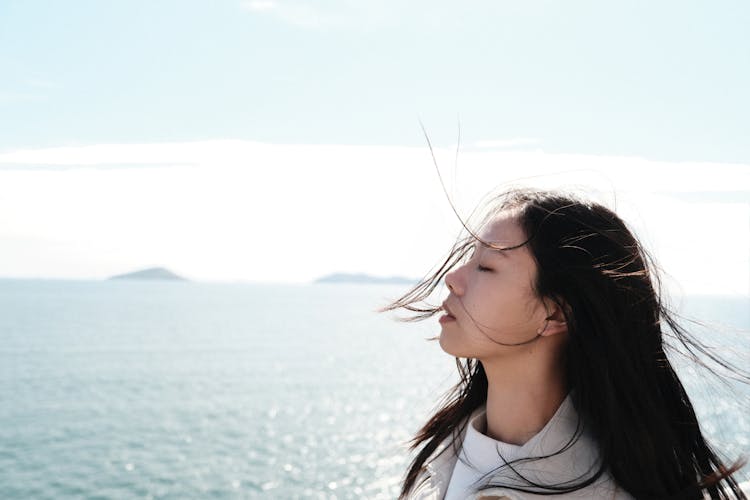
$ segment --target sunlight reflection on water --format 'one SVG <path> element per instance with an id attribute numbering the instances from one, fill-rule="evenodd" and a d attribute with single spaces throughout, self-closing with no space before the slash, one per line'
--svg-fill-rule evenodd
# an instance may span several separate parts
<path id="1" fill-rule="evenodd" d="M 244 498 L 263 497 L 308 498 L 395 498 L 409 457 L 404 446 L 455 377 L 453 360 L 423 338 L 436 334 L 436 323 L 400 324 L 370 312 L 399 291 L 391 287 L 344 286 L 218 285 L 185 283 L 64 282 L 0 280 L 3 309 L 0 325 L 5 337 L 0 353 L 0 399 L 0 498 L 58 498 L 82 496 L 164 498 Z M 705 431 L 716 436 L 724 451 L 733 454 L 750 452 L 750 429 L 731 400 L 721 399 L 693 384 Z M 750 321 L 743 316 L 734 323 L 747 328 Z"/>

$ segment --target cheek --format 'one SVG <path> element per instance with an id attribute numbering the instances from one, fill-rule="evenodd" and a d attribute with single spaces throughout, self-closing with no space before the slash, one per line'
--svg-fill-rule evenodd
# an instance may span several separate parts
<path id="1" fill-rule="evenodd" d="M 531 291 L 519 286 L 504 290 L 495 290 L 484 297 L 482 301 L 473 306 L 473 316 L 479 323 L 498 329 L 513 329 L 526 326 L 534 320 L 536 300 L 531 295 Z"/>
<path id="2" fill-rule="evenodd" d="M 471 323 L 472 320 L 480 325 L 491 327 L 495 327 L 503 318 L 507 318 L 510 308 L 506 298 L 495 294 L 488 294 L 480 295 L 478 294 L 471 297 L 465 297 L 463 302 L 467 316 L 466 320 Z"/>

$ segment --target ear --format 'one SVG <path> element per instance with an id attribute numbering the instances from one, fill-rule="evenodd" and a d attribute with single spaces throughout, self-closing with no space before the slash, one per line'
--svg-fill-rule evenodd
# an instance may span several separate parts
<path id="1" fill-rule="evenodd" d="M 547 312 L 545 323 L 538 332 L 540 336 L 549 336 L 567 333 L 568 329 L 567 322 L 562 308 L 567 306 L 563 301 L 563 307 L 553 300 L 548 299 L 544 301 Z"/>

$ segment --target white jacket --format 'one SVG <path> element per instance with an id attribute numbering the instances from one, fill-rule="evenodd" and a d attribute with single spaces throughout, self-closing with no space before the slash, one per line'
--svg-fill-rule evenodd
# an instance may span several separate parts
<path id="1" fill-rule="evenodd" d="M 575 442 L 562 453 L 541 460 L 512 464 L 514 468 L 527 478 L 542 484 L 558 484 L 568 481 L 580 482 L 581 476 L 588 477 L 587 471 L 597 471 L 598 451 L 594 440 L 584 432 Z M 576 431 L 578 417 L 569 396 L 550 421 L 537 435 L 513 452 L 514 456 L 502 456 L 507 460 L 527 458 L 552 454 L 564 447 Z M 567 500 L 599 499 L 604 500 L 632 500 L 632 496 L 617 486 L 612 477 L 606 471 L 597 481 L 587 487 L 570 493 L 551 496 L 519 492 L 515 490 L 501 487 L 494 487 L 469 495 L 466 500 L 519 500 L 524 499 Z M 426 472 L 417 477 L 414 488 L 407 498 L 417 500 L 444 500 L 458 456 L 448 437 L 436 450 L 426 463 Z M 502 467 L 490 479 L 488 483 L 523 486 L 527 485 L 508 467 Z M 456 443 L 460 450 L 470 424 L 475 418 L 480 419 L 484 418 L 485 407 L 481 407 L 470 416 L 467 425 Z M 503 464 L 502 459 L 498 456 L 498 468 Z"/>

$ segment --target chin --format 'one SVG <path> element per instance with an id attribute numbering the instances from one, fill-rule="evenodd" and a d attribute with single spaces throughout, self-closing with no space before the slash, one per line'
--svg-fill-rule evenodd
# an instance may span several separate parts
<path id="1" fill-rule="evenodd" d="M 439 339 L 440 347 L 445 353 L 455 357 L 467 357 L 466 353 L 461 352 L 455 345 L 450 345 L 452 344 L 445 333 L 441 333 Z"/>

